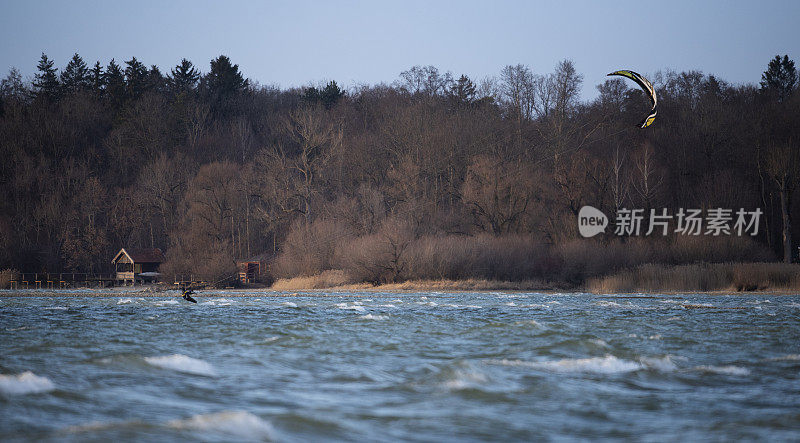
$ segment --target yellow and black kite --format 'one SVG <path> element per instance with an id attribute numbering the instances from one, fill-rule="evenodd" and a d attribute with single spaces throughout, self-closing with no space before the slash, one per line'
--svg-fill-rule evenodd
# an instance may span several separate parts
<path id="1" fill-rule="evenodd" d="M 636 72 L 628 70 L 619 70 L 608 74 L 608 76 L 617 75 L 626 77 L 636 82 L 648 95 L 652 103 L 652 108 L 650 114 L 639 124 L 640 128 L 645 128 L 652 124 L 657 114 L 657 98 L 655 90 L 651 83 L 645 78 Z"/>

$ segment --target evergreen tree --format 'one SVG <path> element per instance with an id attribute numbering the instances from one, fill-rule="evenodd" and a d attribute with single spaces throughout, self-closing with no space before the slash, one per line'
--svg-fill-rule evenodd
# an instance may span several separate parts
<path id="1" fill-rule="evenodd" d="M 321 97 L 320 91 L 316 88 L 312 86 L 304 89 L 303 92 L 302 99 L 307 102 L 312 103 L 316 103 L 320 101 Z"/>
<path id="2" fill-rule="evenodd" d="M 151 65 L 151 67 L 147 74 L 147 81 L 146 90 L 161 92 L 163 91 L 166 84 L 166 80 L 159 68 L 155 65 Z"/>
<path id="3" fill-rule="evenodd" d="M 469 105 L 474 102 L 476 93 L 476 88 L 473 82 L 465 75 L 461 75 L 457 81 L 452 86 L 450 92 L 460 105 Z"/>
<path id="4" fill-rule="evenodd" d="M 762 78 L 760 84 L 762 91 L 766 91 L 774 94 L 779 101 L 783 101 L 791 95 L 798 81 L 798 77 L 794 62 L 788 58 L 785 54 L 782 60 L 777 54 L 768 64 L 768 69 L 762 74 Z"/>
<path id="5" fill-rule="evenodd" d="M 57 71 L 52 60 L 51 61 L 43 52 L 41 58 L 37 66 L 38 71 L 33 81 L 33 85 L 36 97 L 42 97 L 49 100 L 55 100 L 58 98 L 60 90 L 60 85 L 57 74 Z"/>
<path id="6" fill-rule="evenodd" d="M 105 92 L 115 106 L 120 107 L 125 99 L 125 76 L 120 66 L 116 64 L 113 58 L 112 59 L 107 67 L 104 76 Z"/>
<path id="7" fill-rule="evenodd" d="M 61 81 L 63 86 L 63 90 L 68 94 L 73 94 L 89 86 L 89 70 L 86 64 L 77 52 L 75 53 L 61 74 Z"/>
<path id="8" fill-rule="evenodd" d="M 19 101 L 23 101 L 27 95 L 27 89 L 20 73 L 18 69 L 14 68 L 11 68 L 6 78 L 0 81 L 0 96 L 7 98 L 13 98 Z"/>
<path id="9" fill-rule="evenodd" d="M 93 91 L 96 93 L 102 92 L 105 86 L 105 78 L 104 73 L 102 67 L 98 60 L 89 73 L 89 82 Z"/>
<path id="10" fill-rule="evenodd" d="M 211 61 L 211 70 L 205 79 L 210 95 L 216 99 L 220 99 L 232 97 L 243 91 L 247 87 L 247 82 L 239 71 L 238 65 L 233 65 L 227 56 L 221 55 L 218 58 Z"/>
<path id="11" fill-rule="evenodd" d="M 200 78 L 200 73 L 193 65 L 191 62 L 184 58 L 179 65 L 172 69 L 171 74 L 169 77 L 169 83 L 175 93 L 193 90 L 196 86 Z"/>
<path id="12" fill-rule="evenodd" d="M 343 97 L 345 93 L 339 87 L 335 81 L 330 81 L 323 90 L 319 93 L 320 99 L 325 108 L 329 109 L 333 106 Z"/>
<path id="13" fill-rule="evenodd" d="M 133 99 L 138 99 L 148 86 L 149 73 L 147 67 L 135 58 L 137 57 L 132 57 L 132 59 L 125 62 L 126 66 L 124 73 L 125 75 L 125 87 L 128 98 Z"/>

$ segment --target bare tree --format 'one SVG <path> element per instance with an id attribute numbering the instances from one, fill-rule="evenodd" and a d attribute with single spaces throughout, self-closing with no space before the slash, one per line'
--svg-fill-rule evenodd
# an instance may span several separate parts
<path id="1" fill-rule="evenodd" d="M 311 203 L 315 188 L 317 175 L 331 156 L 333 152 L 341 147 L 343 136 L 342 129 L 327 121 L 322 108 L 318 106 L 314 107 L 306 106 L 291 112 L 285 123 L 285 132 L 296 145 L 298 150 L 292 166 L 301 176 L 301 185 L 302 211 L 307 221 L 311 221 Z"/>
<path id="2" fill-rule="evenodd" d="M 652 147 L 649 143 L 645 143 L 640 154 L 637 159 L 635 166 L 637 173 L 637 179 L 633 181 L 633 187 L 639 196 L 646 212 L 648 215 L 654 200 L 660 191 L 663 183 L 663 177 L 658 171 Z"/>
<path id="3" fill-rule="evenodd" d="M 785 263 L 791 263 L 792 257 L 791 206 L 791 195 L 797 182 L 797 172 L 800 167 L 800 158 L 798 158 L 798 147 L 792 144 L 792 139 L 786 143 L 773 146 L 766 152 L 764 170 L 772 180 L 778 191 L 781 207 L 782 233 L 783 257 Z"/>

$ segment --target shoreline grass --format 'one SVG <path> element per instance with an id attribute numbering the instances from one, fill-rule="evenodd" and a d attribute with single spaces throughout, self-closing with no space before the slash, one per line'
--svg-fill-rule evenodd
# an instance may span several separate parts
<path id="1" fill-rule="evenodd" d="M 673 266 L 648 264 L 604 276 L 591 279 L 586 283 L 586 290 L 595 293 L 630 293 L 705 292 L 709 293 L 718 292 L 736 293 L 747 292 L 778 292 L 795 293 L 800 292 L 800 264 L 768 263 L 699 263 L 695 264 Z"/>
<path id="2" fill-rule="evenodd" d="M 307 291 L 312 292 L 329 291 L 382 292 L 438 291 L 447 292 L 474 291 L 534 291 L 546 293 L 565 292 L 588 292 L 596 294 L 668 294 L 684 293 L 729 294 L 753 292 L 775 294 L 800 294 L 800 264 L 768 263 L 697 263 L 685 265 L 670 265 L 648 264 L 589 279 L 584 285 L 575 285 L 560 281 L 531 280 L 517 281 L 508 281 L 481 279 L 422 279 L 376 285 L 356 281 L 343 270 L 330 270 L 311 276 L 304 276 L 278 280 L 268 287 L 217 289 L 213 291 L 254 293 L 269 292 Z M 163 296 L 175 289 L 162 285 L 142 286 L 140 290 L 122 291 L 118 288 L 103 288 L 98 290 L 102 295 L 119 296 L 126 294 L 138 296 Z M 17 293 L 11 291 L 3 295 L 43 295 L 41 291 L 28 291 Z"/>

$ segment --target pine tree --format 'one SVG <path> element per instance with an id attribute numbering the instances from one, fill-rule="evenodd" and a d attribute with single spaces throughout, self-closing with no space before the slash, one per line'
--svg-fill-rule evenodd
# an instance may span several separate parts
<path id="1" fill-rule="evenodd" d="M 782 60 L 777 54 L 768 64 L 768 69 L 762 74 L 762 78 L 760 84 L 761 90 L 775 94 L 778 100 L 783 101 L 791 95 L 798 81 L 798 77 L 794 62 L 788 58 L 785 54 Z"/>
<path id="2" fill-rule="evenodd" d="M 196 86 L 200 78 L 200 73 L 193 65 L 191 62 L 184 58 L 179 65 L 172 69 L 171 74 L 169 77 L 169 82 L 174 92 L 177 93 L 193 90 Z"/>
<path id="3" fill-rule="evenodd" d="M 60 85 L 57 74 L 53 61 L 48 58 L 43 52 L 41 58 L 37 66 L 38 71 L 32 83 L 34 88 L 36 97 L 42 97 L 48 100 L 55 100 L 58 98 L 60 91 Z"/>
<path id="4" fill-rule="evenodd" d="M 146 90 L 148 83 L 148 71 L 145 65 L 136 59 L 136 57 L 132 57 L 132 59 L 125 62 L 126 66 L 124 73 L 125 75 L 125 86 L 127 97 L 134 100 L 140 97 L 142 93 Z"/>
<path id="5" fill-rule="evenodd" d="M 89 82 L 93 91 L 96 93 L 101 93 L 105 86 L 105 78 L 104 73 L 102 67 L 98 60 L 89 73 Z"/>
<path id="6" fill-rule="evenodd" d="M 222 55 L 210 62 L 211 70 L 205 79 L 209 91 L 212 97 L 219 99 L 233 97 L 245 89 L 247 85 L 247 82 L 239 71 L 238 65 L 233 65 L 227 56 Z"/>
<path id="7" fill-rule="evenodd" d="M 320 91 L 316 87 L 310 86 L 312 87 L 305 88 L 303 91 L 302 99 L 307 102 L 315 104 L 319 102 L 321 97 Z"/>
<path id="8" fill-rule="evenodd" d="M 63 90 L 68 94 L 73 94 L 85 88 L 89 88 L 89 70 L 86 64 L 77 52 L 75 53 L 61 74 L 61 81 L 63 86 Z"/>
<path id="9" fill-rule="evenodd" d="M 105 85 L 105 90 L 106 94 L 114 105 L 120 107 L 125 100 L 125 96 L 126 92 L 125 87 L 125 79 L 124 74 L 119 65 L 116 64 L 114 59 L 112 58 L 103 76 Z"/>
<path id="10" fill-rule="evenodd" d="M 166 80 L 159 68 L 155 65 L 151 65 L 151 67 L 147 74 L 147 79 L 146 90 L 153 91 L 162 92 L 166 84 Z"/>
<path id="11" fill-rule="evenodd" d="M 451 88 L 450 92 L 460 105 L 469 105 L 474 102 L 476 93 L 476 88 L 473 82 L 465 75 L 461 75 Z"/>
<path id="12" fill-rule="evenodd" d="M 337 103 L 344 95 L 344 91 L 341 90 L 335 81 L 330 81 L 324 89 L 319 93 L 320 99 L 325 108 L 329 109 Z"/>

